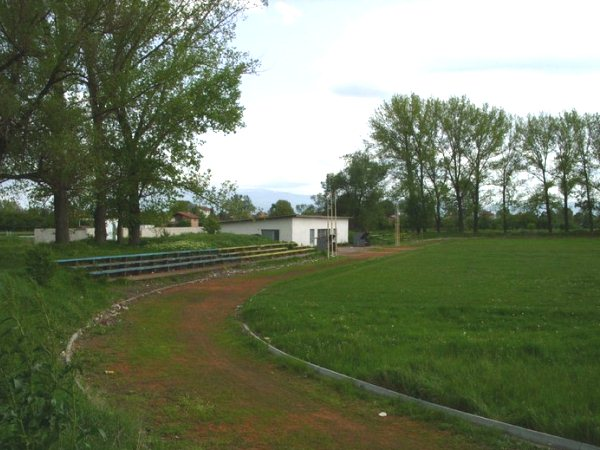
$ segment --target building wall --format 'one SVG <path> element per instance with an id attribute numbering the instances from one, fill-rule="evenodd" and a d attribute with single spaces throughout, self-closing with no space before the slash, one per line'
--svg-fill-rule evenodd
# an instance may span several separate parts
<path id="1" fill-rule="evenodd" d="M 233 233 L 236 234 L 261 235 L 263 230 L 279 230 L 279 241 L 293 241 L 292 230 L 292 222 L 290 218 L 280 218 L 282 219 L 259 220 L 253 221 L 235 222 L 229 223 L 225 222 L 221 223 L 221 232 Z"/>
<path id="2" fill-rule="evenodd" d="M 293 241 L 300 245 L 306 246 L 310 245 L 315 246 L 317 241 L 310 242 L 310 230 L 314 228 L 316 239 L 318 229 L 327 229 L 327 220 L 323 218 L 303 218 L 297 217 L 291 218 L 261 220 L 228 223 L 227 222 L 221 223 L 221 232 L 240 234 L 254 234 L 261 235 L 262 230 L 279 230 L 279 241 Z M 338 219 L 337 223 L 338 231 L 338 243 L 348 243 L 348 219 Z"/>
<path id="3" fill-rule="evenodd" d="M 327 220 L 322 218 L 306 218 L 296 217 L 292 219 L 293 221 L 293 241 L 301 245 L 316 245 L 316 240 L 313 242 L 310 241 L 311 229 L 315 230 L 314 232 L 315 240 L 318 234 L 317 229 L 327 229 Z M 338 218 L 337 223 L 338 234 L 337 239 L 338 244 L 348 243 L 348 219 L 345 218 L 341 219 Z"/>
<path id="4" fill-rule="evenodd" d="M 162 236 L 165 232 L 168 235 L 179 235 L 189 233 L 204 233 L 204 227 L 156 227 L 148 225 L 141 225 L 141 238 L 153 238 Z M 55 242 L 55 228 L 42 229 L 36 228 L 34 231 L 34 243 L 50 243 Z M 76 241 L 94 237 L 95 233 L 94 228 L 77 228 L 69 230 L 70 236 L 70 241 Z M 116 227 L 113 234 L 111 229 L 107 234 L 107 239 L 112 240 L 116 240 Z M 123 238 L 128 238 L 128 229 L 124 227 L 123 232 Z"/>

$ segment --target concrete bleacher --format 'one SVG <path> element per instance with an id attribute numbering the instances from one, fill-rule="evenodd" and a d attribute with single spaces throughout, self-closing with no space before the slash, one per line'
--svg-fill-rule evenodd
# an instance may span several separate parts
<path id="1" fill-rule="evenodd" d="M 314 247 L 298 247 L 290 249 L 287 244 L 266 244 L 259 245 L 213 249 L 192 250 L 133 254 L 66 259 L 56 260 L 58 264 L 86 271 L 92 276 L 121 277 L 165 273 L 177 271 L 197 269 L 220 265 L 237 265 L 246 262 L 275 258 L 297 258 L 307 256 L 314 253 Z"/>

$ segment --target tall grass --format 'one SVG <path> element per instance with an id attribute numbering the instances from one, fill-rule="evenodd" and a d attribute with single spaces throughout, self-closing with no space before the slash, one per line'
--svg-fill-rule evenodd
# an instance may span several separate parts
<path id="1" fill-rule="evenodd" d="M 250 326 L 284 350 L 315 363 L 419 397 L 471 412 L 583 441 L 600 444 L 600 296 L 600 239 L 526 239 L 455 240 L 424 246 L 418 250 L 383 259 L 332 269 L 271 287 L 252 299 L 243 309 L 243 316 Z"/>

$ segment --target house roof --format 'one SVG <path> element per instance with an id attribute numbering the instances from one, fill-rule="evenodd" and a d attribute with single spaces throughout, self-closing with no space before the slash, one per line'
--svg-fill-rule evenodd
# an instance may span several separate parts
<path id="1" fill-rule="evenodd" d="M 182 212 L 177 212 L 173 215 L 176 216 L 180 216 L 189 219 L 198 219 L 199 217 L 194 214 L 188 212 L 180 211 Z"/>
<path id="2" fill-rule="evenodd" d="M 295 218 L 302 219 L 320 219 L 327 220 L 328 218 L 327 216 L 317 215 L 304 215 L 292 214 L 294 215 L 289 215 L 270 217 L 262 217 L 247 219 L 227 220 L 223 220 L 219 223 L 224 224 L 232 223 L 253 222 L 261 222 L 280 219 L 291 219 Z M 343 216 L 338 216 L 337 219 L 348 219 L 351 217 Z"/>

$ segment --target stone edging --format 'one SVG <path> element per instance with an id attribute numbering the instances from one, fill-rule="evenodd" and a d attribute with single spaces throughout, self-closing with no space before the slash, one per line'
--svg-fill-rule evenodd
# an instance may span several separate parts
<path id="1" fill-rule="evenodd" d="M 555 449 L 570 450 L 600 450 L 600 447 L 525 428 L 454 409 L 413 397 L 354 378 L 314 364 L 288 354 L 270 344 L 254 333 L 246 324 L 242 322 L 243 330 L 255 339 L 264 344 L 272 354 L 299 362 L 325 377 L 343 381 L 348 381 L 356 386 L 374 394 L 390 398 L 395 398 L 407 402 L 420 405 L 428 409 L 437 411 L 463 419 L 474 424 L 499 430 L 512 436 L 540 445 Z"/>

